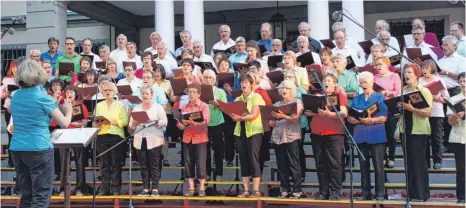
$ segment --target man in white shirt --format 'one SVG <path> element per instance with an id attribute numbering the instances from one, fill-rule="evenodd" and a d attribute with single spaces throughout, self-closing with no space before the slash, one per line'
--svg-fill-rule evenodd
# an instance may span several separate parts
<path id="1" fill-rule="evenodd" d="M 158 56 L 154 61 L 158 64 L 164 65 L 163 66 L 165 70 L 167 80 L 168 79 L 173 77 L 174 75 L 172 70 L 175 69 L 179 68 L 177 63 L 175 59 L 172 57 L 167 55 L 168 48 L 164 42 L 159 42 L 156 47 L 157 49 Z"/>
<path id="2" fill-rule="evenodd" d="M 221 39 L 219 42 L 218 42 L 212 47 L 211 54 L 212 58 L 215 55 L 213 51 L 214 49 L 217 50 L 225 50 L 235 45 L 235 41 L 234 41 L 230 38 L 231 34 L 231 31 L 229 26 L 227 25 L 222 25 L 221 27 L 220 25 L 219 31 Z"/>
<path id="3" fill-rule="evenodd" d="M 122 64 L 123 61 L 127 59 L 126 47 L 127 41 L 127 37 L 123 34 L 121 34 L 117 36 L 116 41 L 117 45 L 117 49 L 113 50 L 110 54 L 110 57 L 114 59 L 116 61 L 117 65 L 117 70 L 119 73 L 123 73 L 124 71 L 124 67 Z"/>
<path id="4" fill-rule="evenodd" d="M 456 95 L 461 92 L 458 81 L 458 74 L 466 71 L 465 66 L 466 59 L 458 54 L 456 51 L 458 40 L 456 37 L 450 35 L 443 37 L 442 42 L 443 42 L 442 47 L 445 56 L 438 60 L 437 63 L 441 70 L 438 72 L 440 78 L 444 81 L 447 88 L 451 96 Z"/>
<path id="5" fill-rule="evenodd" d="M 271 45 L 271 50 L 269 54 L 261 58 L 267 63 L 268 63 L 268 57 L 271 56 L 279 56 L 283 55 L 282 50 L 283 44 L 282 46 L 282 41 L 279 39 L 273 39 Z"/>
<path id="6" fill-rule="evenodd" d="M 181 40 L 183 44 L 183 45 L 175 50 L 175 55 L 176 57 L 180 56 L 182 51 L 185 49 L 189 48 L 192 49 L 193 45 L 192 41 L 192 37 L 191 33 L 187 30 L 185 30 L 179 33 Z"/>
<path id="7" fill-rule="evenodd" d="M 90 38 L 86 38 L 82 40 L 82 46 L 83 52 L 82 50 L 81 55 L 84 55 L 93 56 L 92 70 L 93 69 L 97 69 L 96 66 L 95 62 L 97 61 L 101 61 L 101 58 L 97 55 L 92 52 L 92 42 Z"/>
<path id="8" fill-rule="evenodd" d="M 156 55 L 157 53 L 156 47 L 157 45 L 162 39 L 159 33 L 158 32 L 154 32 L 152 33 L 151 33 L 150 37 L 151 43 L 151 47 L 146 48 L 143 52 L 148 51 L 152 52 L 153 55 Z"/>
<path id="9" fill-rule="evenodd" d="M 466 57 L 466 37 L 464 34 L 464 25 L 463 23 L 459 21 L 454 21 L 450 26 L 450 35 L 454 36 L 458 39 L 457 50 L 456 50 L 458 54 L 464 57 Z"/>
<path id="10" fill-rule="evenodd" d="M 135 43 L 133 42 L 128 42 L 126 45 L 127 59 L 123 61 L 131 61 L 136 63 L 137 70 L 138 69 L 143 67 L 143 64 L 140 56 L 136 54 L 136 52 L 137 48 Z"/>
<path id="11" fill-rule="evenodd" d="M 428 44 L 424 42 L 424 38 L 425 32 L 424 28 L 420 27 L 414 27 L 412 30 L 412 34 L 414 43 L 415 44 L 406 46 L 406 47 L 403 52 L 404 55 L 407 56 L 406 48 L 419 48 L 421 49 L 422 55 L 429 54 L 430 54 L 434 61 L 437 61 L 438 57 L 437 56 L 431 49 L 433 46 Z M 401 69 L 403 69 L 404 65 L 410 62 L 406 58 L 402 58 L 401 63 Z"/>
<path id="12" fill-rule="evenodd" d="M 378 37 L 388 44 L 394 48 L 398 51 L 400 51 L 400 48 L 398 40 L 394 37 L 391 36 L 389 32 L 389 24 L 384 20 L 378 20 L 376 23 L 375 31 L 377 36 Z M 392 51 L 394 50 L 389 47 L 386 47 L 386 53 L 392 53 L 388 50 L 395 52 L 396 53 L 398 52 Z M 373 38 L 372 41 L 375 44 L 379 43 L 377 38 Z M 385 31 L 383 34 L 384 34 L 384 37 L 382 37 L 382 32 Z M 388 38 L 387 36 L 388 34 Z"/>
<path id="13" fill-rule="evenodd" d="M 106 45 L 101 45 L 99 48 L 99 54 L 102 62 L 103 61 L 107 61 L 109 57 L 110 53 L 110 48 Z"/>
<path id="14" fill-rule="evenodd" d="M 332 30 L 334 34 L 338 31 L 341 30 L 345 35 L 345 44 L 346 44 L 348 48 L 352 48 L 356 53 L 357 57 L 357 59 L 365 60 L 365 55 L 366 55 L 363 49 L 362 48 L 355 39 L 346 35 L 346 29 L 344 26 L 343 22 L 335 22 L 332 26 Z M 334 39 L 333 43 L 336 45 L 336 41 Z M 365 61 L 361 62 L 364 63 Z"/>
<path id="15" fill-rule="evenodd" d="M 198 62 L 211 62 L 213 67 L 216 69 L 217 68 L 214 61 L 212 57 L 204 53 L 203 52 L 203 47 L 204 47 L 201 41 L 199 40 L 194 40 L 192 44 L 193 44 L 193 48 L 194 56 L 193 61 Z"/>
<path id="16" fill-rule="evenodd" d="M 365 65 L 365 59 L 364 55 L 362 56 L 358 56 L 356 50 L 350 46 L 351 45 L 346 42 L 347 40 L 346 35 L 344 30 L 338 30 L 334 32 L 334 36 L 335 40 L 334 40 L 336 47 L 332 49 L 332 54 L 341 54 L 346 57 L 351 56 L 357 67 L 361 67 Z"/>
<path id="17" fill-rule="evenodd" d="M 296 53 L 296 57 L 298 57 L 306 53 L 311 52 L 312 56 L 314 60 L 314 64 L 316 64 L 321 65 L 322 63 L 319 54 L 316 53 L 311 51 L 309 48 L 309 43 L 310 45 L 309 39 L 305 36 L 299 36 L 297 39 L 299 50 L 299 51 L 300 52 Z M 305 67 L 305 66 L 301 64 L 300 67 Z"/>

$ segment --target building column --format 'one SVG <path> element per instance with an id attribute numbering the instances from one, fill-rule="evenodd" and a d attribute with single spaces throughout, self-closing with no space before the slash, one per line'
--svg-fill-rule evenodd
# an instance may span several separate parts
<path id="1" fill-rule="evenodd" d="M 205 45 L 205 40 L 204 42 L 205 37 L 204 26 L 204 13 L 203 0 L 185 0 L 184 3 L 184 29 L 190 31 L 192 35 L 193 40 L 197 39 L 203 42 L 203 45 Z"/>
<path id="2" fill-rule="evenodd" d="M 167 46 L 170 51 L 175 51 L 174 44 L 175 43 L 174 38 L 174 31 L 175 33 L 174 24 L 175 26 L 174 17 L 174 4 L 173 0 L 156 0 L 155 3 L 155 16 L 154 14 L 155 22 L 155 31 L 161 34 L 162 40 Z"/>
<path id="3" fill-rule="evenodd" d="M 310 24 L 311 28 L 311 37 L 317 40 L 327 39 L 330 38 L 329 31 L 329 5 L 328 0 L 308 0 L 308 23 Z"/>
<path id="4" fill-rule="evenodd" d="M 67 3 L 62 1 L 26 1 L 26 13 L 27 45 L 26 49 L 27 57 L 29 57 L 30 50 L 34 49 L 38 49 L 42 52 L 49 50 L 47 41 L 52 36 L 59 40 L 60 44 L 58 50 L 63 52 L 64 50 L 67 26 Z"/>
<path id="5" fill-rule="evenodd" d="M 364 26 L 364 5 L 363 0 L 343 0 L 342 3 L 343 13 L 344 13 L 351 17 L 352 14 L 352 19 Z M 361 41 L 365 40 L 365 33 L 364 29 L 360 27 L 346 17 L 343 17 L 343 23 L 346 29 L 346 34 L 351 37 L 353 38 L 357 41 Z"/>

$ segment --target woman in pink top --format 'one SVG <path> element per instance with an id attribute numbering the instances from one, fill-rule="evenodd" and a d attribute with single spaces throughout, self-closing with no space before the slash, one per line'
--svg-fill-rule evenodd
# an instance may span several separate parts
<path id="1" fill-rule="evenodd" d="M 11 92 L 8 91 L 8 85 L 16 85 L 14 78 L 16 74 L 17 70 L 17 66 L 19 65 L 19 61 L 17 60 L 12 60 L 10 63 L 7 73 L 7 75 L 3 78 L 0 93 L 1 91 L 1 97 L 3 105 L 2 108 L 5 108 L 6 110 L 4 114 L 5 118 L 6 124 L 9 124 L 11 116 L 10 111 L 10 100 Z M 10 151 L 8 151 L 8 167 L 14 167 Z M 9 131 L 8 134 L 9 143 L 7 144 L 10 144 L 11 139 L 12 135 Z"/>
<path id="2" fill-rule="evenodd" d="M 390 71 L 389 68 L 391 65 L 390 59 L 386 57 L 379 57 L 374 60 L 374 66 L 378 72 L 374 77 L 374 82 L 380 86 L 385 89 L 381 92 L 385 97 L 385 99 L 389 99 L 400 95 L 402 86 L 401 80 L 398 74 Z M 388 154 L 385 155 L 385 163 L 388 168 L 393 168 L 395 165 L 395 146 L 396 144 L 394 136 L 397 121 L 399 119 L 394 117 L 393 113 L 389 112 L 385 126 L 387 138 L 387 142 L 386 147 L 388 147 Z"/>
<path id="3" fill-rule="evenodd" d="M 429 143 L 431 143 L 432 150 L 433 168 L 436 169 L 440 169 L 442 162 L 442 131 L 444 118 L 445 116 L 443 108 L 443 104 L 450 98 L 449 94 L 447 90 L 442 90 L 437 94 L 433 94 L 433 101 L 431 114 L 429 120 L 431 128 L 430 142 L 427 142 L 426 153 L 426 160 L 429 168 L 431 167 L 430 158 L 430 152 Z M 425 87 L 438 81 L 442 83 L 443 87 L 446 89 L 445 83 L 437 75 L 437 68 L 435 62 L 430 59 L 422 62 L 422 69 L 423 77 L 419 77 L 419 83 Z"/>
<path id="4" fill-rule="evenodd" d="M 177 126 L 180 130 L 184 131 L 182 140 L 184 147 L 184 173 L 189 183 L 189 191 L 184 195 L 187 197 L 192 197 L 195 193 L 195 183 L 194 185 L 195 170 L 196 166 L 199 180 L 199 196 L 202 197 L 206 196 L 204 183 L 207 176 L 206 169 L 207 152 L 208 132 L 208 125 L 210 118 L 210 111 L 208 105 L 200 100 L 201 88 L 200 84 L 192 83 L 187 86 L 187 93 L 189 97 L 189 101 L 181 110 L 182 113 L 198 112 L 202 112 L 203 121 L 193 121 L 192 117 L 188 120 L 178 118 L 181 122 L 177 122 Z"/>

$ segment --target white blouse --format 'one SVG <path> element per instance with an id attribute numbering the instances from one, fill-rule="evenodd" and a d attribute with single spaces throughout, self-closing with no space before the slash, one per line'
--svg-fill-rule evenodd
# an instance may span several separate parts
<path id="1" fill-rule="evenodd" d="M 466 124 L 465 120 L 460 119 L 458 123 L 456 125 L 452 125 L 452 127 L 449 138 L 449 142 L 451 143 L 455 143 L 466 144 Z M 462 92 L 459 94 L 454 96 L 450 98 L 450 102 L 455 103 L 463 99 L 465 99 L 465 97 Z M 452 115 L 455 113 L 448 107 L 447 108 L 447 116 Z"/>
<path id="2" fill-rule="evenodd" d="M 164 109 L 161 105 L 157 103 L 153 103 L 152 107 L 146 111 L 148 116 L 151 121 L 158 120 L 159 129 L 155 126 L 151 126 L 139 131 L 139 130 L 143 128 L 144 123 L 139 124 L 136 128 L 135 132 L 140 131 L 133 136 L 134 138 L 133 146 L 137 149 L 141 149 L 142 140 L 145 136 L 147 143 L 147 149 L 151 149 L 163 145 L 164 141 L 164 137 L 163 128 L 167 126 L 167 118 Z M 142 104 L 135 106 L 132 112 L 139 112 L 144 111 L 142 108 Z M 132 125 L 133 121 L 133 118 L 130 118 L 130 122 L 129 125 Z"/>

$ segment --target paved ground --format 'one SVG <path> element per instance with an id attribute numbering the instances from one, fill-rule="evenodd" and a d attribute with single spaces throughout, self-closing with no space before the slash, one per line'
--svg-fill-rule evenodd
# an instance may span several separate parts
<path id="1" fill-rule="evenodd" d="M 430 174 L 429 180 L 431 184 L 455 184 L 455 174 Z M 161 180 L 178 180 L 181 176 L 179 170 L 169 169 L 164 169 L 162 172 L 162 176 Z M 169 153 L 173 156 L 168 157 L 169 161 L 172 166 L 176 165 L 180 159 L 179 155 L 172 155 L 180 151 L 179 143 L 176 148 L 169 149 Z M 401 173 L 399 174 L 388 174 L 388 180 L 392 183 L 404 183 L 406 177 Z M 226 169 L 224 173 L 223 181 L 233 181 L 235 177 L 235 171 Z M 2 113 L 1 143 L 5 145 L 8 141 L 3 117 Z M 1 181 L 11 181 L 15 174 L 14 172 L 1 172 Z M 443 163 L 443 167 L 448 168 L 455 168 L 454 159 L 444 159 Z M 317 178 L 316 173 L 307 173 L 306 178 L 306 182 L 310 182 L 317 183 Z M 263 181 L 270 181 L 271 178 L 270 173 L 270 168 L 264 168 Z M 315 164 L 313 158 L 307 158 L 307 168 L 314 168 Z M 172 190 L 175 185 L 161 185 L 160 190 L 165 191 Z M 273 150 L 270 150 L 271 154 L 271 161 L 268 162 L 269 165 L 275 165 L 275 158 Z M 134 170 L 132 180 L 138 180 L 140 176 L 140 172 Z M 354 183 L 360 183 L 360 173 L 354 173 Z M 403 167 L 403 161 L 401 158 L 396 160 L 396 167 Z M 226 185 L 218 185 L 216 189 L 221 190 L 227 189 L 230 187 Z M 305 149 L 306 153 L 312 153 L 311 145 L 305 145 Z M 454 193 L 454 191 L 445 191 L 431 191 L 431 194 L 438 193 Z M 123 180 L 129 180 L 129 172 L 125 171 L 123 174 Z M 314 193 L 318 190 L 314 188 L 306 188 L 304 192 L 310 192 Z M 88 181 L 92 181 L 92 172 L 87 172 L 87 176 Z M 7 167 L 7 160 L 1 160 L 1 167 Z M 396 152 L 401 154 L 401 147 L 397 147 Z M 344 182 L 349 182 L 349 173 L 346 173 L 348 179 Z M 136 187 L 134 191 L 139 191 L 141 187 Z M 71 176 L 74 181 L 75 175 L 73 172 Z M 359 163 L 356 159 L 356 167 L 359 167 Z M 123 192 L 127 191 L 127 187 L 125 185 Z M 125 166 L 129 166 L 129 161 L 128 159 Z M 348 192 L 350 191 L 344 188 L 343 192 Z M 361 189 L 355 189 L 355 192 L 359 192 Z M 393 190 L 389 190 L 389 194 L 393 193 Z M 307 136 L 306 141 L 310 140 L 309 136 Z"/>

